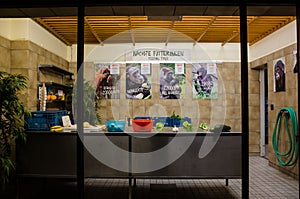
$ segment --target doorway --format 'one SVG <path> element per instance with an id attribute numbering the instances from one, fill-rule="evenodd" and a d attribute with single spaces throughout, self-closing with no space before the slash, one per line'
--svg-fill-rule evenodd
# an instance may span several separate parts
<path id="1" fill-rule="evenodd" d="M 268 77 L 267 64 L 263 64 L 265 65 L 260 66 L 260 111 L 260 137 L 260 156 L 267 158 L 268 158 L 268 137 L 269 139 L 268 132 Z"/>

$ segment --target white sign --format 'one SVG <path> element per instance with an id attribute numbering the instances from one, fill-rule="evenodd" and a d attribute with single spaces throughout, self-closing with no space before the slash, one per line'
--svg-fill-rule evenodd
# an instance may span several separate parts
<path id="1" fill-rule="evenodd" d="M 151 73 L 151 70 L 150 63 L 141 63 L 141 74 L 148 75 L 152 74 Z"/>
<path id="2" fill-rule="evenodd" d="M 175 74 L 184 74 L 184 63 L 175 63 Z"/>
<path id="3" fill-rule="evenodd" d="M 217 73 L 217 69 L 216 71 L 217 67 L 216 63 L 208 63 L 207 66 L 207 74 L 216 74 Z"/>
<path id="4" fill-rule="evenodd" d="M 115 63 L 114 63 L 110 65 L 110 74 L 115 74 L 119 75 L 120 73 L 120 65 Z"/>
<path id="5" fill-rule="evenodd" d="M 185 61 L 190 60 L 190 50 L 184 49 L 134 49 L 136 50 L 131 50 L 126 52 L 126 61 L 142 61 L 161 62 L 168 62 L 181 61 L 181 62 Z"/>

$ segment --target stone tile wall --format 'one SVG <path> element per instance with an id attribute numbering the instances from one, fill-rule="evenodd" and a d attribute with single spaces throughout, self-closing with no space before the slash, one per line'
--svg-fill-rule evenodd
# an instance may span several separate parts
<path id="1" fill-rule="evenodd" d="M 269 161 L 271 165 L 275 165 L 281 170 L 292 175 L 297 176 L 299 172 L 298 169 L 298 163 L 294 166 L 290 167 L 286 167 L 280 166 L 276 158 L 274 150 L 272 144 L 272 137 L 277 114 L 281 108 L 290 107 L 294 109 L 298 115 L 297 111 L 298 107 L 297 78 L 297 74 L 293 73 L 294 65 L 294 59 L 293 52 L 296 48 L 296 44 L 295 44 L 279 50 L 273 53 L 254 61 L 250 64 L 252 68 L 253 67 L 261 65 L 267 63 L 268 75 L 268 101 L 269 105 L 268 110 L 268 124 L 269 128 L 268 132 L 269 136 L 268 145 L 268 155 Z M 274 74 L 273 69 L 274 65 L 274 61 L 280 58 L 284 58 L 286 71 L 285 75 L 286 81 L 286 92 L 274 92 Z M 288 137 L 283 124 L 281 127 L 281 141 L 279 145 L 279 150 L 282 152 L 287 152 L 289 145 Z M 274 110 L 269 109 L 271 104 L 275 105 L 274 106 Z M 256 141 L 259 145 L 259 136 Z M 259 108 L 255 110 L 259 112 Z M 259 74 L 256 75 L 258 79 Z"/>
<path id="2" fill-rule="evenodd" d="M 24 102 L 26 106 L 29 110 L 34 111 L 37 109 L 37 96 L 38 74 L 38 64 L 52 64 L 67 70 L 69 69 L 69 63 L 64 59 L 33 43 L 34 42 L 19 40 L 21 41 L 11 41 L 10 52 L 10 73 L 19 73 L 25 75 L 28 79 L 28 88 L 27 92 L 23 92 L 21 97 Z M 61 77 L 56 74 L 44 74 L 44 73 L 40 75 L 40 81 L 52 81 L 58 83 L 62 83 Z"/>
<path id="3" fill-rule="evenodd" d="M 10 50 L 11 42 L 8 40 L 0 36 L 0 71 L 10 72 L 10 67 L 11 61 Z"/>
<path id="4" fill-rule="evenodd" d="M 218 123 L 224 123 L 231 126 L 233 131 L 241 131 L 241 105 L 240 101 L 241 97 L 240 78 L 240 64 L 233 62 L 231 63 L 218 63 L 219 79 L 218 85 L 219 93 L 218 99 L 210 100 L 200 100 L 192 99 L 192 85 L 191 87 L 192 67 L 191 63 L 186 65 L 186 91 L 184 99 L 178 99 L 174 100 L 170 99 L 160 99 L 159 82 L 159 64 L 152 64 L 152 98 L 145 100 L 136 100 L 126 99 L 125 92 L 125 84 L 126 80 L 125 73 L 125 64 L 120 64 L 120 71 L 121 77 L 120 82 L 120 99 L 114 99 L 100 100 L 98 103 L 98 112 L 101 116 L 103 124 L 106 120 L 115 119 L 113 120 L 124 119 L 128 117 L 132 118 L 136 116 L 170 116 L 174 110 L 178 115 L 190 117 L 195 127 L 198 127 L 200 122 L 205 122 L 212 126 Z M 93 63 L 85 63 L 85 79 L 93 81 L 94 72 Z"/>

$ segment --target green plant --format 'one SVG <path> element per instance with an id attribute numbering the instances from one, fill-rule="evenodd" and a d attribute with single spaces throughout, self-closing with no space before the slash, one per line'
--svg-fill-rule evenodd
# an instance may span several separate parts
<path id="1" fill-rule="evenodd" d="M 84 109 L 83 117 L 86 122 L 88 122 L 93 125 L 97 125 L 97 124 L 101 123 L 101 117 L 97 112 L 97 100 L 96 89 L 90 82 L 86 81 L 84 81 L 83 86 L 83 111 Z M 73 106 L 76 107 L 77 105 L 77 97 L 81 95 L 77 95 L 77 84 L 75 84 L 73 91 Z M 74 112 L 75 110 L 75 116 L 77 113 L 77 111 L 75 107 Z"/>
<path id="2" fill-rule="evenodd" d="M 0 183 L 5 189 L 5 186 L 8 182 L 15 169 L 15 164 L 12 158 L 12 148 L 16 140 L 26 142 L 26 135 L 24 127 L 24 114 L 28 113 L 23 104 L 20 100 L 18 94 L 23 89 L 27 88 L 26 77 L 18 74 L 11 74 L 6 72 L 0 71 L 0 106 L 1 110 L 0 115 Z"/>
<path id="3" fill-rule="evenodd" d="M 181 116 L 177 114 L 176 116 L 175 111 L 173 111 L 171 116 L 170 117 L 170 118 L 175 119 L 182 119 L 182 117 Z"/>

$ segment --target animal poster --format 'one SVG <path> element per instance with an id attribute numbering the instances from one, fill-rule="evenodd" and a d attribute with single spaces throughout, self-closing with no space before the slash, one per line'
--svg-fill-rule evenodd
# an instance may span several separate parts
<path id="1" fill-rule="evenodd" d="M 192 65 L 192 71 L 193 77 L 192 79 L 193 99 L 217 99 L 218 97 L 218 78 L 217 67 L 216 63 L 195 63 L 193 64 Z"/>
<path id="2" fill-rule="evenodd" d="M 285 58 L 283 57 L 279 59 L 273 61 L 274 77 L 274 92 L 279 92 L 287 90 L 286 89 L 285 71 L 286 73 Z"/>
<path id="3" fill-rule="evenodd" d="M 152 89 L 151 91 L 152 86 L 151 77 L 151 64 L 149 63 L 127 63 L 126 66 L 126 99 L 151 99 L 152 95 Z"/>
<path id="4" fill-rule="evenodd" d="M 96 90 L 96 94 L 99 99 L 120 99 L 120 64 L 118 63 L 95 63 L 95 78 Z"/>
<path id="5" fill-rule="evenodd" d="M 180 99 L 184 98 L 185 92 L 186 79 L 185 70 L 185 64 L 183 63 L 161 63 L 160 66 L 160 98 L 163 99 Z"/>
<path id="6" fill-rule="evenodd" d="M 297 49 L 293 51 L 294 61 L 294 67 L 293 71 L 294 73 L 298 73 L 299 70 L 297 58 Z"/>

